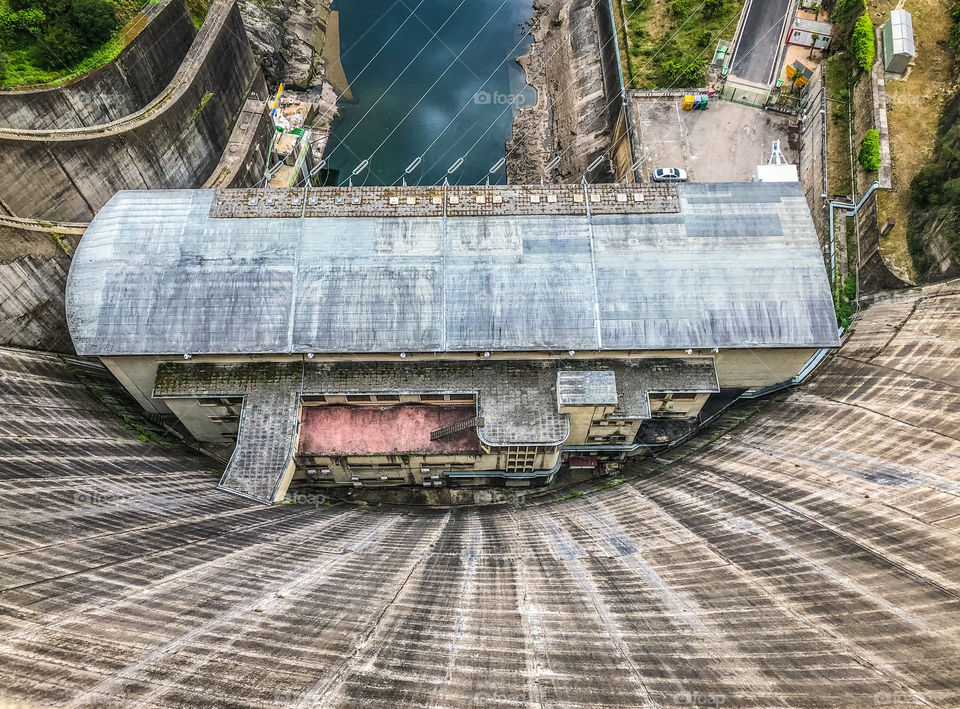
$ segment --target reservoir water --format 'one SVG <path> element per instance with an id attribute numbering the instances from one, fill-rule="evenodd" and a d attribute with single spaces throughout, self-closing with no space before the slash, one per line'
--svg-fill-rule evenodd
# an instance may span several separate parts
<path id="1" fill-rule="evenodd" d="M 475 184 L 489 176 L 491 184 L 505 183 L 504 144 L 510 138 L 515 109 L 536 103 L 536 92 L 525 83 L 523 71 L 514 59 L 529 52 L 528 23 L 533 14 L 532 0 L 336 0 L 333 7 L 339 14 L 341 61 L 354 99 L 341 98 L 325 156 L 338 184 L 344 184 L 366 159 L 370 165 L 351 177 L 354 185 L 398 185 L 403 177 L 408 184 L 440 184 L 446 176 L 452 184 Z M 462 159 L 458 167 L 448 174 L 448 170 Z"/>

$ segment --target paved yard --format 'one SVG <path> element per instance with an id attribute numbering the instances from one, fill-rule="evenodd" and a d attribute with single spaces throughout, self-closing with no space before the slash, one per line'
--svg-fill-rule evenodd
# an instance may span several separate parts
<path id="1" fill-rule="evenodd" d="M 641 147 L 649 156 L 642 169 L 647 181 L 653 169 L 660 167 L 681 167 L 687 170 L 690 180 L 707 182 L 730 181 L 750 181 L 755 174 L 757 165 L 767 163 L 772 141 L 779 139 L 787 159 L 792 163 L 798 163 L 795 129 L 791 128 L 791 117 L 713 98 L 707 111 L 681 111 L 679 99 L 634 99 L 634 109 Z"/>

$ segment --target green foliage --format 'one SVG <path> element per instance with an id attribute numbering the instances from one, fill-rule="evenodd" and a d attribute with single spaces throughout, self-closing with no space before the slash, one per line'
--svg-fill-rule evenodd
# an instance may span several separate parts
<path id="1" fill-rule="evenodd" d="M 705 76 L 707 60 L 700 59 L 685 63 L 681 60 L 667 59 L 662 63 L 658 72 L 658 82 L 661 86 L 681 88 L 690 88 L 703 86 L 706 80 Z"/>
<path id="2" fill-rule="evenodd" d="M 869 72 L 875 60 L 875 45 L 874 26 L 867 12 L 860 16 L 855 25 L 851 37 L 851 48 L 856 58 L 858 66 L 865 72 Z"/>
<path id="3" fill-rule="evenodd" d="M 861 142 L 858 159 L 861 166 L 866 172 L 876 172 L 880 167 L 880 143 L 879 132 L 875 129 L 870 129 L 866 134 Z"/>
<path id="4" fill-rule="evenodd" d="M 723 14 L 727 9 L 728 0 L 705 0 L 703 10 L 705 17 L 712 18 Z"/>
<path id="5" fill-rule="evenodd" d="M 215 95 L 211 92 L 206 92 L 201 98 L 200 102 L 193 115 L 194 122 L 200 115 L 203 111 L 210 100 Z"/>
<path id="6" fill-rule="evenodd" d="M 866 4 L 865 0 L 837 0 L 831 15 L 831 21 L 835 24 L 846 25 L 851 22 L 854 18 L 866 11 Z"/>
<path id="7" fill-rule="evenodd" d="M 87 45 L 101 45 L 108 39 L 116 27 L 116 13 L 112 5 L 104 0 L 73 0 L 71 4 L 71 14 L 74 25 Z"/>
<path id="8" fill-rule="evenodd" d="M 944 181 L 943 170 L 937 165 L 928 165 L 915 175 L 910 184 L 912 201 L 916 206 L 939 205 L 942 199 L 941 188 Z"/>
<path id="9" fill-rule="evenodd" d="M 941 117 L 932 163 L 921 169 L 911 182 L 911 195 L 914 206 L 907 225 L 907 243 L 918 276 L 921 281 L 944 276 L 941 260 L 944 255 L 944 247 L 948 248 L 954 264 L 960 263 L 960 92 L 949 101 Z M 932 248 L 928 247 L 931 242 L 938 244 Z"/>
<path id="10" fill-rule="evenodd" d="M 42 35 L 42 41 L 35 46 L 33 56 L 35 64 L 40 67 L 48 70 L 67 69 L 81 60 L 87 52 L 87 47 L 77 32 L 69 23 L 57 23 L 47 28 Z"/>
<path id="11" fill-rule="evenodd" d="M 131 16 L 139 7 L 140 0 L 0 0 L 0 44 L 8 55 L 7 70 L 0 80 L 4 86 L 34 83 L 45 83 L 64 75 L 75 76 L 95 68 L 116 57 L 122 46 L 117 46 L 121 39 L 112 37 L 118 24 L 118 7 L 124 18 Z"/>
<path id="12" fill-rule="evenodd" d="M 0 52 L 0 81 L 6 78 L 7 73 L 9 65 L 9 57 L 6 53 Z"/>
<path id="13" fill-rule="evenodd" d="M 30 8 L 20 9 L 13 12 L 7 12 L 0 8 L 0 40 L 9 41 L 18 34 L 39 35 L 46 21 L 46 17 L 43 11 L 37 8 Z"/>
<path id="14" fill-rule="evenodd" d="M 846 329 L 851 325 L 854 312 L 854 305 L 857 294 L 856 279 L 854 275 L 848 274 L 834 291 L 834 302 L 838 325 Z"/>
<path id="15" fill-rule="evenodd" d="M 615 0 L 615 16 L 626 24 L 622 34 L 624 77 L 628 87 L 642 89 L 699 87 L 705 85 L 705 65 L 712 59 L 712 49 L 720 39 L 730 40 L 745 0 L 660 0 L 656 3 L 646 0 Z"/>

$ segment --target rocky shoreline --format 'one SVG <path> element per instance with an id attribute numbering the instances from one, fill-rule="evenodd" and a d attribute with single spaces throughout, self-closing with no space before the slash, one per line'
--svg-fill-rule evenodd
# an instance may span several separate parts
<path id="1" fill-rule="evenodd" d="M 511 140 L 507 142 L 507 182 L 513 184 L 548 182 L 565 183 L 578 180 L 594 156 L 609 149 L 611 140 L 606 114 L 606 107 L 599 56 L 600 42 L 592 0 L 534 0 L 533 32 L 534 42 L 529 53 L 517 60 L 526 72 L 527 82 L 537 90 L 537 104 L 517 111 Z M 558 154 L 561 162 L 548 171 L 548 167 Z"/>

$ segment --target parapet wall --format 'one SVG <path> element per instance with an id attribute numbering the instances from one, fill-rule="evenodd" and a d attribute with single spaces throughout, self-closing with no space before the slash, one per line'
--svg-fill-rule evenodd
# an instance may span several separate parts
<path id="1" fill-rule="evenodd" d="M 247 42 L 241 18 L 234 0 L 216 0 L 209 10 L 205 22 L 175 76 L 165 90 L 141 111 L 117 121 L 87 128 L 64 130 L 0 130 L 0 198 L 16 216 L 62 221 L 89 221 L 100 207 L 118 190 L 172 188 L 200 185 L 211 175 L 225 148 L 242 105 L 251 91 L 266 96 L 266 87 Z"/>
<path id="2" fill-rule="evenodd" d="M 119 120 L 143 108 L 163 90 L 173 78 L 196 36 L 196 31 L 183 0 L 161 0 L 155 4 L 150 4 L 125 28 L 130 42 L 116 59 L 90 74 L 60 87 L 0 93 L 0 127 L 5 128 L 42 130 L 80 128 Z"/>

